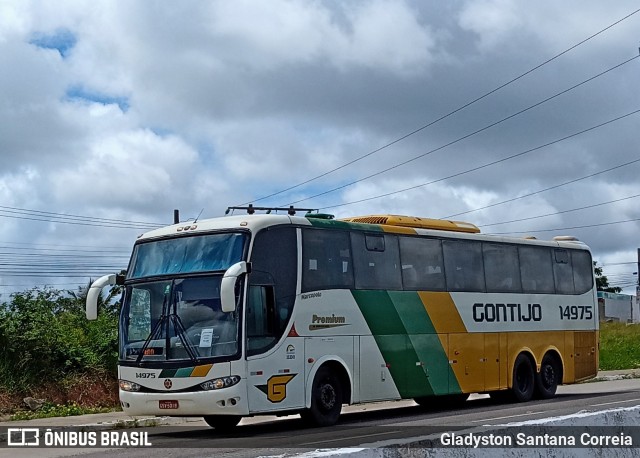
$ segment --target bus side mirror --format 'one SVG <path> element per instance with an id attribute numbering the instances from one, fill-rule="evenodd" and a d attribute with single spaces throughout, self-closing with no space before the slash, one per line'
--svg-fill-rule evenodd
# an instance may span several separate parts
<path id="1" fill-rule="evenodd" d="M 233 265 L 227 270 L 223 276 L 220 289 L 221 305 L 221 310 L 226 313 L 235 311 L 236 307 L 236 296 L 235 291 L 238 278 L 245 274 L 250 273 L 251 269 L 250 264 L 244 261 L 242 261 Z"/>
<path id="2" fill-rule="evenodd" d="M 98 311 L 98 299 L 104 287 L 110 285 L 115 285 L 117 281 L 115 273 L 101 277 L 95 281 L 93 283 L 90 287 L 86 299 L 86 316 L 88 320 L 96 320 Z"/>

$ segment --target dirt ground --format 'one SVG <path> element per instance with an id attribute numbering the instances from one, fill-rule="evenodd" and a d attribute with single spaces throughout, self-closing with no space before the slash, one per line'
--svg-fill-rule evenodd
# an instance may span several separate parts
<path id="1" fill-rule="evenodd" d="M 119 405 L 117 380 L 113 378 L 84 375 L 69 379 L 62 384 L 47 383 L 23 393 L 8 393 L 0 388 L 0 416 L 28 409 L 23 400 L 26 397 L 31 397 L 55 404 L 65 404 L 73 402 L 84 407 L 114 407 Z"/>

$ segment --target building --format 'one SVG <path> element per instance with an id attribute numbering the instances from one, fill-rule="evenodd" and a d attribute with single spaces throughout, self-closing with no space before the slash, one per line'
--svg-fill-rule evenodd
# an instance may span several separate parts
<path id="1" fill-rule="evenodd" d="M 640 305 L 636 296 L 598 291 L 597 293 L 599 310 L 600 321 L 617 321 L 625 323 L 640 323 Z"/>

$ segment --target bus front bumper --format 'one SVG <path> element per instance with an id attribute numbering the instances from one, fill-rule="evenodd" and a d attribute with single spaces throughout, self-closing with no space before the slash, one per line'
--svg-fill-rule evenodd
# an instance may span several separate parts
<path id="1" fill-rule="evenodd" d="M 135 416 L 144 415 L 171 416 L 235 415 L 247 416 L 249 414 L 247 396 L 246 381 L 243 379 L 236 385 L 218 390 L 203 391 L 157 392 L 134 392 L 119 390 L 120 401 L 124 412 L 129 415 Z"/>

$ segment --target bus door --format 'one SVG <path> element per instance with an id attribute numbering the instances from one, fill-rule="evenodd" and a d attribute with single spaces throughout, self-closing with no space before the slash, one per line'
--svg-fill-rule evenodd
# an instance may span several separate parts
<path id="1" fill-rule="evenodd" d="M 251 256 L 252 270 L 248 277 L 247 295 L 245 316 L 245 353 L 247 357 L 247 378 L 249 407 L 251 412 L 263 412 L 304 408 L 304 389 L 305 385 L 304 362 L 304 339 L 300 337 L 286 337 L 292 317 L 296 295 L 297 261 L 297 238 L 295 227 L 276 227 L 265 228 L 256 235 Z"/>

